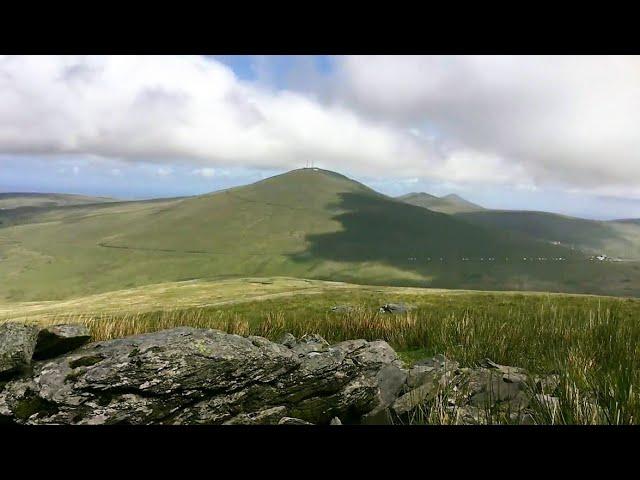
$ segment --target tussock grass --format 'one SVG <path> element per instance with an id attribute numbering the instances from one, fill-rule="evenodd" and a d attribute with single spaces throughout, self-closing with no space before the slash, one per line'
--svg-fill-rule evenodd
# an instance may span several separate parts
<path id="1" fill-rule="evenodd" d="M 79 322 L 87 325 L 97 341 L 183 326 L 218 329 L 240 335 L 257 335 L 276 340 L 286 331 L 298 336 L 316 332 L 331 342 L 357 338 L 382 339 L 390 343 L 408 362 L 440 352 L 466 366 L 473 366 L 486 356 L 499 363 L 523 367 L 535 374 L 558 374 L 561 384 L 555 394 L 560 398 L 560 408 L 553 412 L 548 404 L 534 407 L 536 424 L 637 424 L 640 417 L 640 330 L 637 302 L 591 300 L 580 303 L 569 302 L 562 297 L 526 298 L 499 302 L 500 296 L 485 296 L 484 304 L 477 297 L 454 305 L 446 303 L 422 305 L 406 314 L 394 315 L 380 313 L 366 300 L 347 313 L 337 314 L 306 299 L 296 308 L 284 308 L 286 303 L 264 302 L 223 310 L 196 308 L 139 313 L 83 315 L 59 315 L 38 319 L 42 323 Z M 446 396 L 437 398 L 415 423 L 452 423 L 456 417 L 445 409 Z M 488 411 L 488 417 L 492 423 L 514 423 L 507 418 Z"/>

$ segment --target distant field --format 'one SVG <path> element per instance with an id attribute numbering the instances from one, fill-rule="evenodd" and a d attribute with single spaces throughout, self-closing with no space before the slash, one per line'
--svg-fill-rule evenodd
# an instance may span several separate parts
<path id="1" fill-rule="evenodd" d="M 97 339 L 114 338 L 183 325 L 221 329 L 232 333 L 261 335 L 275 340 L 287 331 L 295 334 L 318 333 L 332 342 L 353 338 L 384 339 L 397 349 L 407 362 L 442 352 L 469 367 L 487 357 L 499 363 L 527 368 L 534 373 L 557 373 L 560 377 L 561 423 L 596 423 L 635 424 L 640 416 L 640 303 L 639 299 L 521 292 L 484 292 L 369 286 L 289 278 L 271 277 L 235 279 L 207 282 L 194 281 L 155 285 L 61 302 L 7 303 L 0 305 L 0 320 L 36 321 L 41 323 L 78 322 L 87 324 Z M 406 314 L 394 315 L 378 313 L 378 306 L 388 302 L 402 302 L 416 307 Z M 342 314 L 330 312 L 333 305 L 350 305 L 354 310 Z"/>

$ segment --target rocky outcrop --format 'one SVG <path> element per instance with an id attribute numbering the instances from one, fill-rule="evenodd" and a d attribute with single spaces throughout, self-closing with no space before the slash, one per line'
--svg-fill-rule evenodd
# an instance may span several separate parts
<path id="1" fill-rule="evenodd" d="M 8 383 L 0 394 L 0 415 L 18 423 L 107 424 L 121 423 L 134 424 L 277 424 L 285 416 L 313 423 L 327 424 L 336 416 L 346 421 L 356 422 L 379 405 L 378 373 L 386 366 L 399 364 L 395 353 L 386 342 L 346 341 L 331 346 L 319 336 L 304 337 L 286 346 L 258 337 L 242 337 L 217 331 L 185 327 L 116 340 L 93 343 L 50 360 L 34 362 L 32 373 Z"/>
<path id="2" fill-rule="evenodd" d="M 0 324 L 0 380 L 8 378 L 17 373 L 26 371 L 30 365 L 33 353 L 35 348 L 38 331 L 37 327 L 21 323 L 13 322 Z"/>
<path id="3" fill-rule="evenodd" d="M 510 423 L 528 424 L 533 422 L 531 407 L 535 406 L 549 409 L 553 417 L 559 412 L 559 398 L 552 396 L 560 383 L 556 376 L 540 377 L 531 376 L 524 369 L 497 364 L 488 359 L 482 360 L 477 368 L 460 368 L 457 362 L 452 361 L 441 355 L 435 357 L 418 362 L 408 372 L 404 392 L 391 406 L 390 410 L 397 421 L 401 422 L 416 414 L 416 410 L 423 410 L 419 413 L 425 416 L 424 406 L 433 404 L 436 397 L 440 396 L 441 402 L 436 402 L 440 418 L 446 417 L 447 423 L 462 424 Z"/>
<path id="4" fill-rule="evenodd" d="M 553 393 L 558 384 L 550 377 L 531 377 L 524 370 L 484 361 L 476 368 L 465 368 L 441 355 L 418 362 L 411 369 L 404 368 L 393 349 L 384 341 L 350 340 L 331 345 L 318 335 L 306 335 L 300 338 L 287 334 L 277 343 L 257 336 L 243 337 L 213 330 L 184 327 L 115 340 L 78 345 L 87 340 L 88 332 L 68 326 L 49 327 L 41 330 L 14 324 L 1 329 L 0 352 L 14 352 L 1 356 L 6 373 L 14 376 L 0 384 L 0 420 L 23 424 L 178 424 L 285 425 L 372 423 L 403 423 L 438 405 L 440 415 L 448 416 L 452 423 L 487 423 L 492 421 L 488 411 L 504 412 L 509 419 L 530 421 L 529 409 L 531 402 L 559 408 Z M 49 358 L 31 359 L 34 351 Z"/>

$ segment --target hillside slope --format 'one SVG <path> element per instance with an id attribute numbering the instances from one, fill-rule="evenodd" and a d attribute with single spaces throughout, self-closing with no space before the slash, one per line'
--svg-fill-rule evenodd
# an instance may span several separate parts
<path id="1" fill-rule="evenodd" d="M 564 247 L 529 239 L 520 233 L 482 227 L 454 217 L 397 201 L 336 173 L 315 169 L 300 169 L 246 186 L 194 197 L 56 208 L 14 218 L 0 229 L 0 298 L 8 301 L 58 299 L 162 282 L 228 277 L 281 275 L 374 284 L 486 289 L 531 290 L 626 294 L 635 294 L 640 287 L 640 273 L 624 265 L 593 265 Z"/>
<path id="2" fill-rule="evenodd" d="M 590 220 L 544 212 L 530 211 L 516 211 L 488 210 L 490 211 L 461 213 L 456 216 L 477 225 L 495 229 L 508 230 L 526 235 L 544 242 L 558 242 L 570 248 L 580 249 L 590 254 L 597 254 L 604 253 L 611 257 L 633 260 L 640 260 L 640 224 L 633 221 L 600 221 Z"/>
<path id="3" fill-rule="evenodd" d="M 107 197 L 98 197 L 70 194 L 42 193 L 25 193 L 21 192 L 13 193 L 9 192 L 7 193 L 0 193 L 0 209 L 12 209 L 22 207 L 53 207 L 73 205 L 92 204 L 115 201 L 115 199 Z"/>
<path id="4" fill-rule="evenodd" d="M 468 201 L 455 194 L 451 194 L 441 197 L 439 197 L 422 192 L 418 193 L 414 192 L 396 198 L 406 203 L 426 208 L 435 211 L 448 214 L 452 214 L 456 213 L 481 211 L 485 209 L 478 205 Z"/>

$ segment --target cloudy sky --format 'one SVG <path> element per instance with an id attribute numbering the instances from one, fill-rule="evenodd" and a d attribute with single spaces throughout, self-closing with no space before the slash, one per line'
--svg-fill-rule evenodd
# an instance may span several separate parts
<path id="1" fill-rule="evenodd" d="M 197 194 L 254 181 L 314 162 L 316 166 L 345 173 L 387 194 L 396 195 L 420 190 L 439 195 L 454 192 L 488 207 L 546 210 L 594 218 L 640 217 L 640 57 L 486 57 L 369 57 L 263 57 L 241 56 L 203 57 L 24 57 L 0 56 L 0 191 L 68 192 L 135 198 Z"/>

